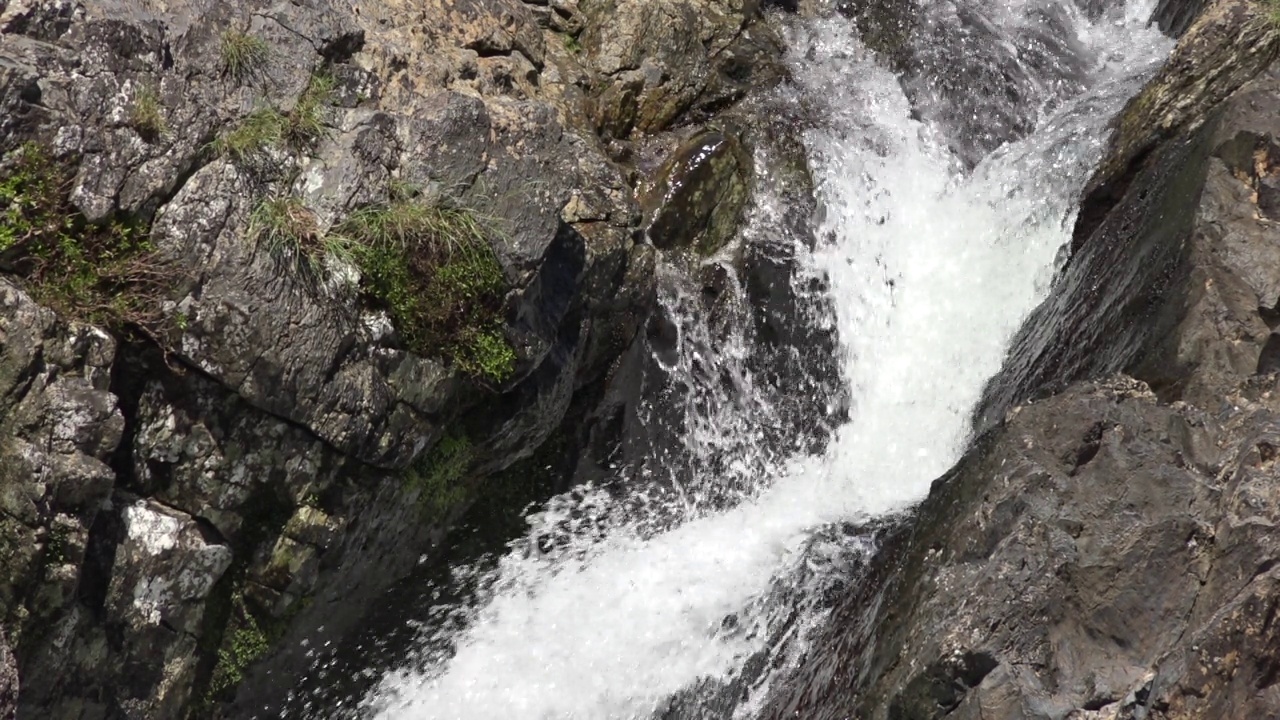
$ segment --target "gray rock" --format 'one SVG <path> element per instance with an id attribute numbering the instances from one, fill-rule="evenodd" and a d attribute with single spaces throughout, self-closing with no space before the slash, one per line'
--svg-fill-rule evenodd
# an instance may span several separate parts
<path id="1" fill-rule="evenodd" d="M 1121 377 L 1076 386 L 1056 397 L 1019 408 L 934 486 L 908 530 L 889 547 L 879 575 L 847 597 L 794 687 L 782 692 L 766 717 L 965 718 L 1172 718 L 1202 712 L 1213 717 L 1272 717 L 1280 708 L 1264 677 L 1280 639 L 1265 621 L 1277 549 L 1267 529 L 1279 507 L 1267 484 L 1278 419 L 1271 383 L 1240 386 L 1229 410 L 1212 416 L 1188 404 L 1164 405 L 1142 383 Z"/>
<path id="2" fill-rule="evenodd" d="M 19 690 L 19 681 L 16 663 L 2 631 L 0 631 L 0 720 L 15 720 L 18 694 Z"/>
<path id="3" fill-rule="evenodd" d="M 1237 47 L 1236 35 L 1261 28 L 1261 19 L 1231 0 L 1222 0 L 1189 32 L 1164 68 L 1122 114 L 1111 153 L 1086 191 L 1073 238 L 1073 254 L 1056 280 L 1055 290 L 1020 329 L 1001 374 L 990 383 L 979 414 L 979 428 L 998 421 L 1011 404 L 1082 378 L 1125 370 L 1148 382 L 1166 399 L 1185 399 L 1212 407 L 1223 388 L 1254 369 L 1270 331 L 1258 308 L 1274 308 L 1275 279 L 1269 261 L 1272 228 L 1259 220 L 1255 187 L 1266 174 L 1268 145 L 1259 139 L 1274 131 L 1278 75 L 1275 66 L 1250 83 L 1246 79 L 1259 59 L 1249 50 L 1220 67 L 1196 56 L 1225 57 L 1222 45 Z M 1223 82 L 1222 98 L 1229 78 L 1240 84 L 1233 96 L 1214 105 L 1201 92 L 1206 71 Z M 1126 118 L 1138 118 L 1147 96 L 1174 114 L 1155 113 L 1151 126 L 1126 128 Z M 1156 144 L 1125 166 L 1127 133 Z M 1252 163 L 1255 151 L 1265 160 L 1258 170 Z"/>
<path id="4" fill-rule="evenodd" d="M 48 718 L 278 716 L 286 685 L 352 632 L 371 603 L 438 546 L 447 530 L 485 488 L 486 477 L 535 452 L 575 404 L 586 417 L 627 349 L 654 305 L 655 248 L 643 242 L 633 146 L 666 142 L 780 75 L 781 44 L 753 1 L 673 0 L 667 17 L 643 2 L 617 3 L 616 13 L 555 0 L 541 7 L 511 0 L 427 1 L 198 3 L 18 2 L 0 8 L 0 150 L 35 141 L 71 167 L 70 203 L 87 222 L 129 221 L 144 228 L 169 279 L 150 320 L 120 337 L 58 318 L 0 279 L 0 618 L 25 679 L 20 700 L 24 715 Z M 482 383 L 450 364 L 448 348 L 411 350 L 383 307 L 361 293 L 359 272 L 339 257 L 320 257 L 309 271 L 254 233 L 253 218 L 267 198 L 295 198 L 308 225 L 298 243 L 319 241 L 354 211 L 384 203 L 407 186 L 459 205 L 481 220 L 509 288 L 498 313 L 516 362 L 509 378 Z M 216 141 L 265 109 L 295 123 L 315 78 L 331 78 L 333 90 L 314 107 L 312 132 L 221 156 Z M 471 460 L 439 497 L 415 482 L 443 437 L 465 437 Z M 238 73 L 223 54 L 230 33 L 243 33 L 264 45 Z M 652 33 L 639 58 L 626 46 L 640 28 Z M 138 122 L 138 107 L 153 102 L 153 123 Z"/>
<path id="5" fill-rule="evenodd" d="M 701 117 L 743 96 L 748 88 L 766 86 L 784 75 L 778 59 L 782 45 L 768 25 L 758 22 L 759 3 L 748 0 L 712 0 L 703 3 L 690 0 L 611 0 L 592 4 L 587 11 L 588 27 L 581 39 L 589 63 L 599 75 L 599 88 L 593 95 L 595 123 L 605 136 L 622 139 L 634 132 L 649 134 L 665 130 L 686 113 Z"/>
<path id="6" fill-rule="evenodd" d="M 714 254 L 735 235 L 751 188 L 753 165 L 736 137 L 716 130 L 709 130 L 698 134 L 682 143 L 660 169 L 644 203 L 652 207 L 647 233 L 652 244 L 664 249 L 691 249 L 702 255 Z"/>
<path id="7" fill-rule="evenodd" d="M 1221 0 L 1188 32 L 1168 66 L 1123 114 L 1105 177 L 1124 177 L 1114 198 L 1089 193 L 1076 229 L 1076 249 L 1046 302 L 1032 314 L 1016 338 L 1005 367 L 989 386 L 975 446 L 937 482 L 911 518 L 890 534 L 867 574 L 840 602 L 796 674 L 771 697 L 765 717 L 1125 719 L 1279 716 L 1274 657 L 1280 649 L 1274 622 L 1277 544 L 1271 531 L 1280 509 L 1274 486 L 1280 422 L 1276 375 L 1267 358 L 1280 292 L 1273 253 L 1278 231 L 1264 205 L 1280 115 L 1280 68 L 1273 64 L 1253 79 L 1259 59 L 1234 39 L 1257 31 L 1265 44 L 1271 35 L 1249 7 Z M 1126 154 L 1124 137 L 1146 137 L 1147 149 L 1137 157 Z M 1204 72 L 1226 84 L 1206 91 Z"/>

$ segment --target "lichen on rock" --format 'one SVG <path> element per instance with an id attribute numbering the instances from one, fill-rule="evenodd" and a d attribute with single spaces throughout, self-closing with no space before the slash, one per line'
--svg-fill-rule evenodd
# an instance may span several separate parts
<path id="1" fill-rule="evenodd" d="M 358 624 L 365 607 L 433 550 L 494 474 L 535 453 L 575 404 L 595 399 L 654 304 L 655 247 L 643 241 L 635 148 L 690 135 L 749 91 L 779 79 L 781 42 L 755 3 L 715 0 L 530 5 L 512 0 L 300 4 L 283 2 L 122 6 L 110 0 L 11 2 L 0 13 L 0 355 L 0 619 L 25 679 L 19 703 L 27 714 L 53 718 L 89 716 L 206 717 L 282 702 L 278 678 L 295 676 L 317 660 L 306 648 L 334 646 Z M 727 174 L 705 247 L 723 243 L 745 200 L 749 161 Z"/>

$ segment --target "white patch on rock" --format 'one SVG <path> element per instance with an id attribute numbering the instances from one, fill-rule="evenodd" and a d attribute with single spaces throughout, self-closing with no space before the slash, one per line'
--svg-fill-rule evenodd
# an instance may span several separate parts
<path id="1" fill-rule="evenodd" d="M 127 537 L 147 553 L 154 556 L 176 547 L 181 527 L 180 521 L 172 516 L 152 510 L 143 503 L 138 502 L 125 509 L 123 514 Z"/>
<path id="2" fill-rule="evenodd" d="M 366 313 L 361 317 L 361 321 L 364 327 L 374 341 L 379 341 L 389 337 L 394 330 L 391 320 L 385 312 L 377 312 L 375 313 Z"/>
<path id="3" fill-rule="evenodd" d="M 174 604 L 169 580 L 163 577 L 149 577 L 143 579 L 134 586 L 132 607 L 147 624 L 158 624 L 162 617 L 162 609 Z"/>

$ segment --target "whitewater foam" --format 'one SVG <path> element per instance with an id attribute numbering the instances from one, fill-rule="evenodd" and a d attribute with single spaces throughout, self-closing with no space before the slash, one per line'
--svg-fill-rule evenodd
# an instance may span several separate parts
<path id="1" fill-rule="evenodd" d="M 860 45 L 844 22 L 814 21 L 791 29 L 790 46 L 796 81 L 780 91 L 816 104 L 824 121 L 805 136 L 821 207 L 816 229 L 823 240 L 805 261 L 829 286 L 851 407 L 823 453 L 780 458 L 765 452 L 751 457 L 753 416 L 768 416 L 768 408 L 751 402 L 690 403 L 695 432 L 686 451 L 725 455 L 722 467 L 753 484 L 756 491 L 730 507 L 707 509 L 685 501 L 680 521 L 658 531 L 617 510 L 617 499 L 602 489 L 585 489 L 555 500 L 531 519 L 530 539 L 517 543 L 488 575 L 476 605 L 465 609 L 465 629 L 423 631 L 446 637 L 452 653 L 424 652 L 385 676 L 364 703 L 368 713 L 384 719 L 641 718 L 654 714 L 673 695 L 703 679 L 732 679 L 751 655 L 768 650 L 779 613 L 770 606 L 770 589 L 794 580 L 816 530 L 831 523 L 865 520 L 920 501 L 932 480 L 954 463 L 968 440 L 969 416 L 986 379 L 998 369 L 1010 334 L 1049 287 L 1055 255 L 1068 239 L 1077 194 L 1102 151 L 1104 121 L 1117 111 L 1138 77 L 1162 57 L 1169 43 L 1135 20 L 1151 11 L 1148 2 L 1125 19 L 1091 26 L 1072 7 L 1080 42 L 1098 54 L 1090 91 L 1042 120 L 1035 134 L 994 154 L 970 174 L 959 174 L 937 131 L 916 121 L 896 79 Z M 672 372 L 694 372 L 679 363 L 720 364 L 734 371 L 733 393 L 753 393 L 751 374 L 742 368 L 744 347 L 730 343 L 709 357 L 707 340 L 682 345 Z M 803 628 L 822 612 L 803 603 L 783 613 Z M 673 283 L 663 302 L 677 303 L 680 283 Z M 747 701 L 737 713 L 749 717 L 754 705 Z M 556 534 L 556 544 L 536 540 Z"/>

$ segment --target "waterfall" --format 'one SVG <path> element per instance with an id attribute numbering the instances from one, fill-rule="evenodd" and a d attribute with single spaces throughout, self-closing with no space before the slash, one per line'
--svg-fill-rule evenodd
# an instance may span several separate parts
<path id="1" fill-rule="evenodd" d="M 972 169 L 955 155 L 954 97 L 931 96 L 937 85 L 905 83 L 860 42 L 847 19 L 793 21 L 788 37 L 794 80 L 776 90 L 775 103 L 803 103 L 817 120 L 803 135 L 819 202 L 810 227 L 817 246 L 778 234 L 779 196 L 762 177 L 741 242 L 788 242 L 801 267 L 796 283 L 819 277 L 827 290 L 822 306 L 839 340 L 838 388 L 814 385 L 806 406 L 833 426 L 825 444 L 774 442 L 770 429 L 786 418 L 776 394 L 750 368 L 756 345 L 743 320 L 751 307 L 731 309 L 727 332 L 710 326 L 686 271 L 674 263 L 660 267 L 660 291 L 672 338 L 656 361 L 672 381 L 640 420 L 678 428 L 678 449 L 613 484 L 586 486 L 556 498 L 529 517 L 530 532 L 492 565 L 456 570 L 478 588 L 466 600 L 439 610 L 450 622 L 426 623 L 412 655 L 384 674 L 358 708 L 360 715 L 388 720 L 690 717 L 699 705 L 713 717 L 750 717 L 775 676 L 804 651 L 805 630 L 823 618 L 825 590 L 857 578 L 847 573 L 874 544 L 864 525 L 917 503 L 967 446 L 971 411 L 1019 323 L 1046 293 L 1074 217 L 1076 197 L 1104 149 L 1106 124 L 1170 47 L 1147 23 L 1151 2 L 1133 2 L 1092 22 L 1070 2 L 1006 0 L 988 11 L 1002 42 L 1053 20 L 1072 56 L 1010 52 L 1030 65 L 1022 69 L 1035 130 L 988 155 Z M 953 2 L 928 4 L 939 24 L 964 15 Z M 1057 82 L 1045 56 L 1074 65 L 1071 82 Z M 696 697 L 726 688 L 715 711 Z"/>

